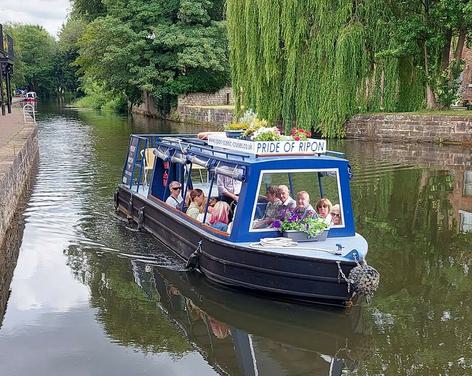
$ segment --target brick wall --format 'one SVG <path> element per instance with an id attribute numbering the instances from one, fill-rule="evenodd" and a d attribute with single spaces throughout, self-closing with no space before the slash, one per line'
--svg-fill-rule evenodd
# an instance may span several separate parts
<path id="1" fill-rule="evenodd" d="M 349 138 L 375 140 L 381 141 L 414 142 L 450 143 L 463 143 L 472 144 L 472 112 L 470 116 L 410 115 L 406 114 L 366 115 L 355 115 L 346 125 L 346 137 Z"/>
<path id="2" fill-rule="evenodd" d="M 225 105 L 234 105 L 234 100 L 233 95 L 231 87 L 225 87 L 220 90 L 214 93 L 190 93 L 186 95 L 182 95 L 178 97 L 178 107 L 187 106 L 202 106 Z"/>

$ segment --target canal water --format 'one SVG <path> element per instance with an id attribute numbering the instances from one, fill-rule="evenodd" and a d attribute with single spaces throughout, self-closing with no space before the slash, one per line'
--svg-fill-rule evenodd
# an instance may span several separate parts
<path id="1" fill-rule="evenodd" d="M 370 306 L 343 311 L 271 301 L 215 286 L 194 274 L 185 272 L 182 264 L 150 235 L 138 231 L 113 214 L 113 194 L 119 181 L 130 132 L 196 132 L 198 128 L 137 117 L 133 119 L 95 112 L 44 106 L 39 108 L 38 119 L 40 152 L 37 175 L 0 258 L 0 278 L 3 288 L 0 298 L 0 374 L 5 375 L 398 375 L 472 375 L 472 277 L 472 158 L 470 150 L 465 148 L 399 144 L 365 143 L 350 141 L 331 142 L 329 148 L 345 152 L 353 168 L 352 190 L 357 229 L 369 242 L 368 262 L 381 272 L 381 285 Z"/>

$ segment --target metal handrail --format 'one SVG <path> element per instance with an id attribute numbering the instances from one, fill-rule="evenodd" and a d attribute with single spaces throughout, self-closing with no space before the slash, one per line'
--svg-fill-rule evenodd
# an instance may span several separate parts
<path id="1" fill-rule="evenodd" d="M 28 103 L 23 106 L 23 113 L 24 123 L 27 124 L 36 124 L 36 119 L 35 114 L 36 112 L 33 104 Z"/>

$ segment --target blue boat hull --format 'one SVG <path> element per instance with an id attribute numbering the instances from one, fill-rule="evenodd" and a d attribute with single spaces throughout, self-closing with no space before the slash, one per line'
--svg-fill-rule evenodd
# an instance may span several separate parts
<path id="1" fill-rule="evenodd" d="M 146 198 L 141 195 L 137 195 L 122 185 L 118 190 L 116 197 L 116 206 L 118 210 L 136 222 L 138 226 L 152 233 L 165 245 L 184 260 L 194 262 L 198 270 L 210 280 L 225 285 L 249 290 L 279 299 L 312 302 L 331 303 L 342 305 L 350 302 L 352 298 L 352 290 L 348 292 L 348 285 L 339 274 L 338 266 L 334 260 L 281 254 L 254 249 L 250 249 L 217 237 L 197 227 L 190 221 L 186 221 L 158 200 Z M 347 276 L 351 269 L 356 266 L 355 262 L 346 260 L 341 263 L 342 272 Z"/>

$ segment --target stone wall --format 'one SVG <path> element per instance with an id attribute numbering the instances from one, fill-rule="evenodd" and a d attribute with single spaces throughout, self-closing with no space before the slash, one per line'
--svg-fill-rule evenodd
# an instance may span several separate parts
<path id="1" fill-rule="evenodd" d="M 0 245 L 2 244 L 6 231 L 10 227 L 11 221 L 16 210 L 20 198 L 26 187 L 26 183 L 29 179 L 33 164 L 38 155 L 38 150 L 37 129 L 35 124 L 28 124 L 10 140 L 8 144 L 0 149 L 0 233 Z"/>
<path id="2" fill-rule="evenodd" d="M 232 121 L 233 115 L 233 109 L 225 108 L 211 108 L 188 106 L 182 106 L 177 109 L 179 116 L 179 121 L 184 122 L 206 124 L 219 125 L 223 125 Z"/>
<path id="3" fill-rule="evenodd" d="M 159 117 L 159 114 L 156 108 L 155 102 L 150 94 L 144 91 L 143 96 L 143 102 L 141 105 L 132 107 L 132 112 L 152 117 Z"/>
<path id="4" fill-rule="evenodd" d="M 346 137 L 349 138 L 396 142 L 424 142 L 454 144 L 472 144 L 472 112 L 470 116 L 449 115 L 451 116 L 429 115 L 395 114 L 355 115 L 346 125 Z"/>
<path id="5" fill-rule="evenodd" d="M 190 93 L 186 95 L 180 95 L 178 98 L 178 108 L 185 106 L 204 106 L 227 105 L 234 105 L 234 100 L 233 95 L 231 87 L 225 87 L 220 90 L 214 93 Z"/>
<path id="6" fill-rule="evenodd" d="M 232 107 L 234 103 L 231 87 L 226 87 L 214 93 L 192 93 L 185 95 L 178 96 L 178 105 L 176 109 L 169 114 L 169 119 L 175 121 L 208 124 L 221 125 L 232 121 L 233 111 Z M 156 105 L 151 95 L 145 92 L 143 95 L 143 102 L 141 105 L 132 107 L 132 112 L 151 117 L 161 117 L 156 108 Z M 204 106 L 227 106 L 229 107 L 217 108 L 213 107 L 209 108 Z"/>

